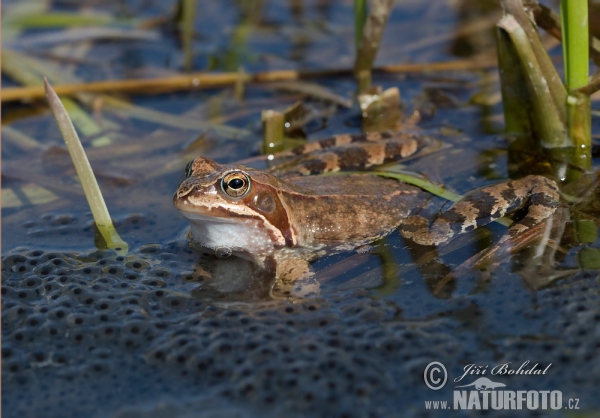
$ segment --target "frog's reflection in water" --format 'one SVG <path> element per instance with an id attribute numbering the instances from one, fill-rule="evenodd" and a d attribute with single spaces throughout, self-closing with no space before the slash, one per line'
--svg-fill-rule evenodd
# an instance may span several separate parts
<path id="1" fill-rule="evenodd" d="M 198 281 L 198 286 L 191 291 L 191 295 L 196 298 L 217 300 L 240 301 L 248 302 L 264 300 L 269 298 L 270 289 L 274 280 L 274 276 L 250 261 L 236 257 L 220 258 L 210 254 L 203 254 L 199 258 L 189 281 Z"/>
<path id="2" fill-rule="evenodd" d="M 312 276 L 308 278 L 288 283 L 277 280 L 273 269 L 264 269 L 249 260 L 233 256 L 224 258 L 204 253 L 199 258 L 193 272 L 188 278 L 188 282 L 198 282 L 198 286 L 191 291 L 191 295 L 196 298 L 212 300 L 246 302 L 263 301 L 272 299 L 305 298 L 318 296 L 320 292 L 319 282 Z"/>

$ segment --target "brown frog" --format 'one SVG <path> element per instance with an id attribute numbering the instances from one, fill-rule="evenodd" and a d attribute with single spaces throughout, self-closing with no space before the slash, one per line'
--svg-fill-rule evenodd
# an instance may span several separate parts
<path id="1" fill-rule="evenodd" d="M 278 279 L 290 281 L 310 275 L 309 261 L 327 253 L 356 249 L 388 234 L 398 226 L 403 236 L 422 245 L 438 245 L 446 242 L 456 235 L 486 224 L 511 212 L 527 207 L 527 215 L 510 229 L 500 242 L 505 242 L 545 220 L 557 208 L 559 196 L 555 182 L 540 176 L 532 176 L 491 186 L 470 194 L 439 215 L 433 222 L 413 214 L 430 195 L 418 187 L 372 174 L 351 174 L 332 176 L 319 176 L 315 174 L 339 171 L 355 171 L 399 160 L 416 153 L 425 137 L 407 133 L 374 133 L 361 136 L 341 135 L 282 153 L 277 157 L 290 157 L 290 161 L 265 171 L 236 165 L 220 165 L 206 157 L 198 157 L 187 166 L 186 176 L 174 196 L 174 205 L 190 221 L 192 239 L 202 247 L 214 250 L 219 255 L 233 255 L 251 260 L 263 268 L 275 269 Z"/>

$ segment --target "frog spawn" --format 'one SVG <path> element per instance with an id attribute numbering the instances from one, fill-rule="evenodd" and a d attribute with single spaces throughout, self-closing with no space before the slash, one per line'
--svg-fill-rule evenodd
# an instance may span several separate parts
<path id="1" fill-rule="evenodd" d="M 595 377 L 600 373 L 600 365 L 595 354 L 600 328 L 597 274 L 584 273 L 553 288 L 535 293 L 535 307 L 531 303 L 531 293 L 516 281 L 492 280 L 490 291 L 452 298 L 437 304 L 424 294 L 414 297 L 414 288 L 407 282 L 397 302 L 373 299 L 368 291 L 324 291 L 324 297 L 292 303 L 264 300 L 248 304 L 221 304 L 210 298 L 190 297 L 190 291 L 202 283 L 202 276 L 188 271 L 198 256 L 183 245 L 143 247 L 127 258 L 119 259 L 108 253 L 96 252 L 82 255 L 21 250 L 2 259 L 2 341 L 3 411 L 5 416 L 85 416 L 93 413 L 116 417 L 182 415 L 203 411 L 250 416 L 393 416 L 402 407 L 432 396 L 423 386 L 423 369 L 433 358 L 458 371 L 457 359 L 493 364 L 527 357 L 544 364 L 555 363 L 551 376 L 527 381 L 504 381 L 514 388 L 524 383 L 537 391 L 549 388 L 573 391 L 589 409 L 598 405 Z M 461 318 L 470 318 L 481 325 L 472 330 Z M 439 312 L 456 312 L 456 319 Z M 420 409 L 407 415 L 422 415 Z"/>
<path id="2" fill-rule="evenodd" d="M 284 343 L 274 341 L 297 333 L 297 329 L 326 325 L 337 318 L 328 312 L 322 313 L 319 302 L 311 301 L 295 307 L 266 303 L 257 313 L 210 306 L 202 310 L 202 302 L 172 294 L 166 290 L 164 282 L 140 284 L 140 270 L 150 277 L 153 273 L 149 263 L 143 259 L 124 264 L 99 261 L 78 267 L 75 271 L 51 267 L 78 263 L 69 257 L 30 251 L 27 255 L 17 255 L 6 258 L 3 263 L 6 279 L 3 288 L 4 303 L 3 374 L 7 384 L 33 396 L 28 390 L 42 391 L 52 398 L 58 398 L 60 405 L 70 404 L 79 413 L 85 409 L 90 393 L 97 393 L 99 388 L 89 389 L 97 382 L 125 391 L 124 385 L 118 383 L 125 377 L 139 382 L 157 377 L 156 367 L 168 374 L 165 379 L 191 379 L 201 387 L 219 385 L 219 395 L 226 399 L 250 400 L 261 405 L 274 404 L 281 391 L 265 380 L 275 375 L 278 383 L 294 393 L 300 387 L 304 394 L 294 402 L 299 409 L 311 408 L 318 402 L 328 402 L 334 409 L 341 397 L 337 390 L 359 391 L 363 397 L 385 384 L 379 373 L 371 372 L 370 382 L 355 388 L 352 382 L 341 385 L 325 375 L 324 371 L 346 373 L 358 359 L 348 355 L 341 359 L 335 349 L 327 353 L 327 345 L 319 341 L 309 344 L 305 341 L 300 349 L 298 342 Z M 322 379 L 321 386 L 338 388 L 330 393 L 327 401 L 320 393 L 311 392 L 309 382 Z M 316 353 L 322 358 L 309 377 L 302 375 L 302 363 L 310 360 Z M 27 402 L 20 405 L 5 403 L 5 411 L 14 411 L 15 415 L 28 413 Z M 56 378 L 64 385 L 81 389 L 58 391 L 56 385 L 38 384 Z M 280 315 L 302 314 L 303 318 L 297 328 L 293 318 L 279 325 Z M 50 415 L 63 416 L 70 415 L 59 409 L 52 412 L 47 405 L 39 407 Z M 31 266 L 44 269 L 44 279 L 35 279 Z M 273 361 L 273 355 L 286 363 L 282 372 Z M 105 393 L 95 402 L 111 404 Z M 144 366 L 144 371 L 130 376 L 126 373 Z M 223 382 L 234 379 L 235 384 L 223 387 Z M 10 272 L 24 274 L 18 281 Z M 85 398 L 86 402 L 71 402 L 79 397 Z M 153 391 L 163 390 L 159 381 Z M 330 345 L 337 346 L 341 343 L 333 340 Z"/>

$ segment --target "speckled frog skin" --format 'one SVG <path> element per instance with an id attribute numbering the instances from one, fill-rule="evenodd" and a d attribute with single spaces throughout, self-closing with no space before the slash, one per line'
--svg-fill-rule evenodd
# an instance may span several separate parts
<path id="1" fill-rule="evenodd" d="M 528 212 L 524 219 L 509 230 L 508 239 L 543 221 L 556 209 L 559 197 L 556 185 L 545 177 L 533 176 L 488 187 L 466 197 L 441 214 L 434 222 L 411 214 L 430 195 L 417 187 L 371 174 L 353 174 L 334 176 L 317 176 L 326 172 L 359 170 L 399 160 L 416 152 L 422 138 L 414 134 L 378 133 L 355 137 L 342 135 L 285 152 L 277 156 L 292 158 L 287 162 L 266 171 L 235 165 L 220 165 L 206 157 L 198 157 L 189 164 L 186 172 L 187 178 L 182 182 L 174 196 L 174 204 L 190 222 L 192 239 L 199 245 L 222 254 L 231 254 L 252 260 L 262 267 L 275 268 L 278 278 L 294 279 L 306 275 L 308 262 L 326 253 L 354 249 L 377 240 L 399 227 L 403 236 L 423 245 L 437 245 L 448 241 L 454 236 L 490 222 L 512 211 L 528 206 Z"/>

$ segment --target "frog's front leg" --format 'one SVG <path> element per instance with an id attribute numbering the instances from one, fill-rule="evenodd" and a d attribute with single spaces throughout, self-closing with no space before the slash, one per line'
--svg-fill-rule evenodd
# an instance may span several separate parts
<path id="1" fill-rule="evenodd" d="M 455 236 L 473 230 L 478 227 L 485 225 L 505 215 L 527 207 L 527 214 L 522 220 L 511 227 L 506 236 L 502 238 L 498 245 L 515 237 L 545 220 L 554 213 L 559 203 L 559 194 L 557 186 L 553 181 L 541 176 L 532 175 L 521 179 L 493 185 L 469 194 L 437 217 L 432 224 L 426 218 L 419 216 L 411 216 L 405 219 L 400 227 L 401 235 L 421 245 L 439 245 L 447 242 Z"/>

